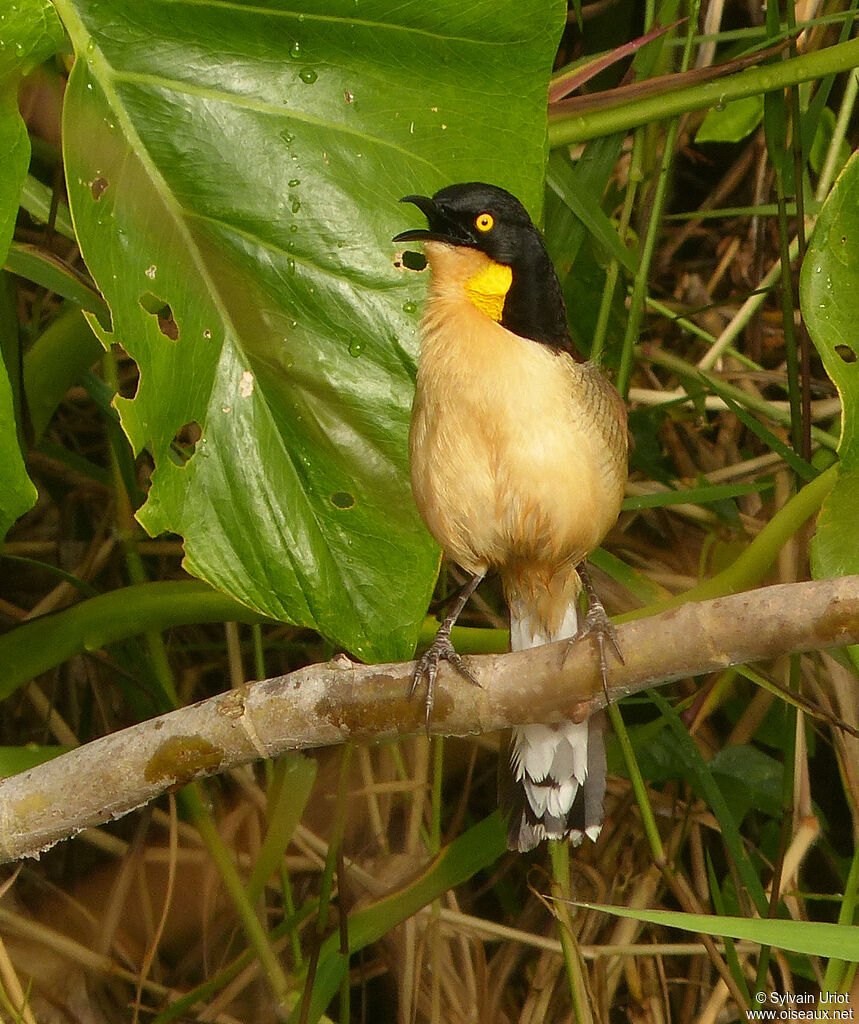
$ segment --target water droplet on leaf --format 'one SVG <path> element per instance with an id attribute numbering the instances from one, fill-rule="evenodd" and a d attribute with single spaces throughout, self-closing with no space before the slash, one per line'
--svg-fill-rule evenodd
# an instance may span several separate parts
<path id="1" fill-rule="evenodd" d="M 318 73 L 313 68 L 305 67 L 299 73 L 300 79 L 306 84 L 314 84 L 318 79 Z"/>

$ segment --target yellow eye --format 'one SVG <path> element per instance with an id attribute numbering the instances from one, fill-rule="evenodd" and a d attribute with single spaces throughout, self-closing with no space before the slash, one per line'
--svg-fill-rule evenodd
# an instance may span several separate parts
<path id="1" fill-rule="evenodd" d="M 478 215 L 475 220 L 475 226 L 482 232 L 488 232 L 494 225 L 494 218 L 487 211 Z"/>

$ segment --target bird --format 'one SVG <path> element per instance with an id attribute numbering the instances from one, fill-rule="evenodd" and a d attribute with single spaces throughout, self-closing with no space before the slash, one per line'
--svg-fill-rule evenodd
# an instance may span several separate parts
<path id="1" fill-rule="evenodd" d="M 393 242 L 421 242 L 431 274 L 419 330 L 420 348 L 409 436 L 410 485 L 421 517 L 441 549 L 470 576 L 412 674 L 410 697 L 426 679 L 426 721 L 429 728 L 439 664 L 447 660 L 465 678 L 478 682 L 451 642 L 451 627 L 480 582 L 490 573 L 499 574 L 510 614 L 510 649 L 520 650 L 564 639 L 595 638 L 605 687 L 608 648 L 623 660 L 613 627 L 595 591 L 584 562 L 618 519 L 627 475 L 628 435 L 625 403 L 599 367 L 581 358 L 571 338 L 561 287 L 541 235 L 522 203 L 506 189 L 479 181 L 449 185 L 431 196 L 407 195 L 399 201 L 417 206 L 428 225 L 399 233 Z M 525 725 L 512 729 L 509 758 L 499 789 L 508 811 L 507 846 L 526 853 L 544 840 L 596 841 L 603 821 L 605 759 L 602 723 L 593 715 L 588 721 Z M 588 608 L 583 618 L 577 606 L 584 587 Z"/>

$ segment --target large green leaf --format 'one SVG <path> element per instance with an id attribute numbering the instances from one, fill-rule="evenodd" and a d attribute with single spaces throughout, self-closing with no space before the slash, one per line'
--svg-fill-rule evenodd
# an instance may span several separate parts
<path id="1" fill-rule="evenodd" d="M 859 343 L 856 330 L 859 319 L 859 156 L 857 152 L 849 161 L 824 204 L 811 238 L 801 271 L 800 294 L 803 316 L 826 371 L 838 389 L 842 404 L 841 434 L 838 449 L 840 461 L 837 481 L 821 510 L 811 548 L 812 566 L 816 578 L 859 572 L 859 533 L 856 529 L 857 499 L 859 492 Z"/>
<path id="2" fill-rule="evenodd" d="M 51 55 L 61 44 L 63 36 L 61 26 L 49 0 L 16 0 L 15 4 L 4 5 L 0 33 L 0 136 L 0 221 L 0 266 L 4 262 L 13 231 L 21 191 L 27 172 L 30 154 L 29 138 L 17 105 L 17 90 L 21 76 Z"/>
<path id="3" fill-rule="evenodd" d="M 28 478 L 18 444 L 12 392 L 4 363 L 0 356 L 0 543 L 4 539 L 7 531 L 14 521 L 34 504 L 37 496 L 36 489 Z"/>
<path id="4" fill-rule="evenodd" d="M 0 81 L 0 150 L 4 155 L 0 163 L 0 265 L 5 262 L 13 232 L 19 204 L 18 197 L 27 173 L 30 154 L 29 138 L 17 105 L 17 80 Z"/>
<path id="5" fill-rule="evenodd" d="M 406 474 L 406 439 L 424 278 L 396 265 L 392 234 L 416 223 L 414 209 L 396 206 L 399 197 L 463 180 L 488 179 L 514 190 L 538 215 L 545 155 L 545 102 L 548 77 L 565 10 L 561 1 L 481 0 L 477 3 L 367 0 L 303 0 L 229 5 L 126 0 L 55 0 L 79 56 L 67 90 L 64 128 L 68 191 L 82 251 L 111 308 L 114 331 L 102 340 L 121 342 L 141 368 L 136 398 L 115 403 L 135 450 L 148 446 L 156 459 L 152 490 L 138 517 L 150 533 L 171 529 L 184 535 L 187 569 L 266 614 L 314 627 L 363 658 L 406 656 L 413 647 L 439 558 L 412 504 Z M 185 454 L 177 457 L 174 436 L 185 426 Z M 187 441 L 201 433 L 190 460 Z"/>
<path id="6" fill-rule="evenodd" d="M 14 5 L 4 6 L 0 31 L 0 155 L 0 267 L 5 262 L 17 215 L 20 194 L 27 172 L 30 155 L 29 137 L 17 107 L 17 93 L 20 77 L 56 50 L 62 39 L 62 28 L 48 0 L 19 0 Z M 0 543 L 13 522 L 35 502 L 36 491 L 26 474 L 18 441 L 13 393 L 4 363 L 4 352 L 14 368 L 18 340 L 14 334 L 14 316 L 9 316 L 4 282 L 0 312 L 3 322 L 0 343 Z"/>

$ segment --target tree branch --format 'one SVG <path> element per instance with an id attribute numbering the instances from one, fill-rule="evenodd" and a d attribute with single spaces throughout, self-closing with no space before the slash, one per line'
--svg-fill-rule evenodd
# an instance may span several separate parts
<path id="1" fill-rule="evenodd" d="M 263 757 L 275 757 L 288 750 L 386 738 L 423 730 L 423 701 L 406 699 L 412 663 L 364 666 L 342 657 L 222 694 L 96 740 L 0 783 L 0 861 L 34 855 L 86 828 L 120 817 L 170 788 Z M 626 663 L 611 662 L 609 696 L 612 701 L 649 687 L 791 652 L 818 650 L 859 642 L 859 575 L 830 580 L 776 586 L 676 608 L 622 625 L 617 632 Z M 494 731 L 520 723 L 580 718 L 605 704 L 594 645 L 561 642 L 516 653 L 471 657 L 470 667 L 482 685 L 475 688 L 446 665 L 440 673 L 431 732 L 462 736 Z"/>

